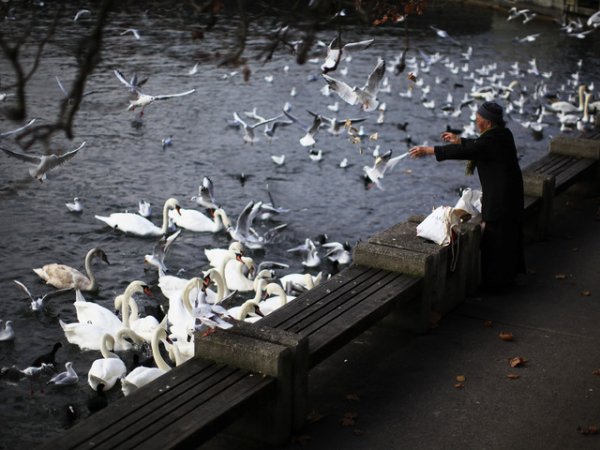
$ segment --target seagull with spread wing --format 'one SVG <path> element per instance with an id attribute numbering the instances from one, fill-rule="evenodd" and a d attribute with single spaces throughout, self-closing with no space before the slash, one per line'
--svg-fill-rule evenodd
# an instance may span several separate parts
<path id="1" fill-rule="evenodd" d="M 379 103 L 376 97 L 380 87 L 385 70 L 385 61 L 380 58 L 376 66 L 369 76 L 365 85 L 361 88 L 355 86 L 353 88 L 344 82 L 336 79 L 325 74 L 321 74 L 328 84 L 330 90 L 339 95 L 342 100 L 351 105 L 361 104 L 363 111 L 372 111 L 376 109 Z"/>
<path id="2" fill-rule="evenodd" d="M 135 72 L 129 81 L 126 79 L 122 72 L 115 68 L 114 72 L 115 76 L 133 93 L 137 93 L 139 88 L 140 88 L 148 81 L 148 77 L 142 80 L 138 80 L 137 74 Z"/>
<path id="3" fill-rule="evenodd" d="M 318 132 L 322 122 L 320 115 L 315 115 L 312 123 L 310 127 L 307 126 L 300 121 L 295 117 L 288 112 L 284 110 L 284 114 L 293 122 L 302 128 L 305 132 L 305 134 L 300 140 L 301 145 L 305 147 L 314 146 L 316 142 L 315 138 Z"/>
<path id="4" fill-rule="evenodd" d="M 79 150 L 85 146 L 85 140 L 80 146 L 73 150 L 62 155 L 58 155 L 54 154 L 38 156 L 29 155 L 16 152 L 0 147 L 0 150 L 4 151 L 6 154 L 22 161 L 37 165 L 29 169 L 29 174 L 34 178 L 42 182 L 46 180 L 46 173 L 56 167 L 63 164 L 75 156 Z"/>
<path id="5" fill-rule="evenodd" d="M 343 45 L 340 37 L 336 37 L 331 42 L 327 48 L 327 55 L 325 61 L 321 66 L 322 73 L 327 73 L 336 69 L 339 63 L 345 56 L 345 54 L 349 54 L 353 52 L 365 49 L 371 46 L 375 39 L 373 39 L 355 42 L 350 42 Z"/>
<path id="6" fill-rule="evenodd" d="M 205 176 L 203 179 L 201 184 L 198 189 L 200 194 L 197 196 L 192 196 L 191 200 L 206 208 L 215 210 L 221 208 L 216 202 L 214 195 L 214 186 L 212 181 L 209 177 Z"/>
<path id="7" fill-rule="evenodd" d="M 265 125 L 278 119 L 278 117 L 267 119 L 261 120 L 253 124 L 249 124 L 244 121 L 235 111 L 233 114 L 234 120 L 242 126 L 244 130 L 244 136 L 243 138 L 245 142 L 252 144 L 258 141 L 258 139 L 254 133 L 254 129 L 260 126 Z"/>
<path id="8" fill-rule="evenodd" d="M 402 159 L 409 155 L 409 151 L 395 157 L 392 157 L 392 150 L 390 150 L 384 154 L 378 155 L 375 159 L 375 163 L 373 167 L 365 166 L 363 167 L 365 179 L 370 181 L 380 189 L 384 190 L 380 180 L 384 177 L 386 171 L 390 170 Z"/>
<path id="9" fill-rule="evenodd" d="M 185 96 L 194 93 L 197 89 L 192 89 L 187 91 L 175 94 L 158 95 L 154 96 L 153 95 L 143 94 L 139 89 L 136 91 L 138 95 L 137 99 L 130 101 L 130 104 L 127 109 L 129 111 L 134 111 L 136 107 L 141 107 L 140 116 L 143 116 L 144 107 L 145 107 L 154 102 L 160 100 L 165 100 L 171 98 Z"/>

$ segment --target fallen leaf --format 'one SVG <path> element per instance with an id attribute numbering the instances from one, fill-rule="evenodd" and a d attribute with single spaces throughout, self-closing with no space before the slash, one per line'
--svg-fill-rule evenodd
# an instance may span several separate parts
<path id="1" fill-rule="evenodd" d="M 598 427 L 593 425 L 592 425 L 585 428 L 580 426 L 577 427 L 577 431 L 583 435 L 594 434 L 598 434 Z"/>
<path id="2" fill-rule="evenodd" d="M 291 441 L 293 443 L 303 445 L 307 445 L 310 441 L 312 436 L 308 435 L 298 435 L 296 436 L 292 436 Z"/>
<path id="3" fill-rule="evenodd" d="M 510 366 L 514 368 L 524 365 L 524 364 L 528 361 L 523 358 L 519 356 L 512 358 L 509 361 Z"/>
<path id="4" fill-rule="evenodd" d="M 374 133 L 373 134 L 369 136 L 369 140 L 375 141 L 378 140 L 378 133 L 376 132 Z"/>
<path id="5" fill-rule="evenodd" d="M 514 337 L 512 333 L 503 331 L 499 333 L 499 338 L 504 341 L 513 341 L 514 339 Z"/>
<path id="6" fill-rule="evenodd" d="M 555 279 L 562 280 L 562 279 L 566 279 L 566 275 L 563 273 L 559 273 L 555 274 Z"/>
<path id="7" fill-rule="evenodd" d="M 493 326 L 493 322 L 490 320 L 485 320 L 484 323 L 484 327 L 488 328 L 492 328 Z"/>
<path id="8" fill-rule="evenodd" d="M 346 400 L 353 401 L 360 401 L 359 395 L 355 393 L 351 393 L 346 395 Z"/>
<path id="9" fill-rule="evenodd" d="M 600 369 L 597 369 L 592 372 L 593 375 L 600 376 Z"/>
<path id="10" fill-rule="evenodd" d="M 506 375 L 508 376 L 507 377 L 512 380 L 519 379 L 521 375 L 510 373 Z"/>
<path id="11" fill-rule="evenodd" d="M 418 81 L 417 80 L 417 78 L 415 74 L 411 72 L 409 72 L 408 77 L 408 79 L 414 82 Z"/>
<path id="12" fill-rule="evenodd" d="M 315 423 L 321 420 L 324 417 L 318 411 L 313 409 L 313 410 L 308 413 L 306 417 L 307 422 L 310 423 Z"/>
<path id="13" fill-rule="evenodd" d="M 587 297 L 591 296 L 591 291 L 587 290 L 585 290 L 580 293 L 583 296 Z"/>
<path id="14" fill-rule="evenodd" d="M 358 417 L 357 413 L 350 412 L 346 412 L 343 418 L 339 421 L 342 426 L 347 427 L 351 427 L 355 425 L 356 424 L 356 420 L 354 420 Z"/>
<path id="15" fill-rule="evenodd" d="M 464 385 L 463 383 L 457 383 L 453 385 L 455 386 L 454 387 L 457 389 L 461 389 L 465 386 Z"/>
<path id="16" fill-rule="evenodd" d="M 460 383 L 462 383 L 466 381 L 466 377 L 463 375 L 460 375 L 456 376 L 456 381 Z"/>

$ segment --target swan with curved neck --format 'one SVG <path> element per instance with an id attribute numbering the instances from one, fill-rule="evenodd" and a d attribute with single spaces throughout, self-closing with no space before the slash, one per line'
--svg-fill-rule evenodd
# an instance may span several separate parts
<path id="1" fill-rule="evenodd" d="M 250 270 L 249 275 L 251 276 L 255 269 L 254 262 L 252 258 L 242 256 L 238 259 L 231 259 L 226 263 L 223 275 L 227 288 L 232 291 L 235 290 L 239 292 L 245 292 L 254 290 L 253 280 L 243 273 L 245 267 Z"/>
<path id="2" fill-rule="evenodd" d="M 267 298 L 259 303 L 260 310 L 265 316 L 269 314 L 284 305 L 289 301 L 293 300 L 296 297 L 288 296 L 285 291 L 280 284 L 276 283 L 269 283 L 265 288 L 266 295 L 269 296 L 273 295 L 273 297 Z"/>
<path id="3" fill-rule="evenodd" d="M 151 344 L 153 356 L 157 366 L 156 368 L 152 368 L 141 366 L 134 369 L 125 377 L 121 379 L 122 385 L 122 390 L 125 396 L 130 394 L 139 388 L 149 383 L 160 376 L 171 370 L 171 366 L 165 361 L 160 352 L 160 341 L 167 338 L 166 330 L 162 327 L 157 327 L 152 337 Z"/>
<path id="4" fill-rule="evenodd" d="M 204 271 L 205 278 L 205 282 L 208 277 L 208 283 L 213 282 L 217 285 L 217 291 L 216 293 L 207 287 L 205 291 L 207 295 L 207 301 L 210 303 L 220 303 L 225 297 L 229 295 L 229 291 L 221 274 L 216 268 L 212 268 L 205 272 Z"/>
<path id="5" fill-rule="evenodd" d="M 173 211 L 169 211 L 169 216 L 177 226 L 194 232 L 211 232 L 215 233 L 225 229 L 225 227 L 230 226 L 231 223 L 225 211 L 221 208 L 217 209 L 213 212 L 214 219 L 209 218 L 201 212 L 193 209 L 182 209 L 178 210 L 179 214 L 177 214 Z"/>
<path id="6" fill-rule="evenodd" d="M 243 256 L 244 252 L 244 246 L 238 241 L 233 241 L 227 249 L 216 248 L 214 249 L 205 249 L 204 252 L 208 260 L 210 265 L 220 271 L 221 274 L 224 274 L 225 266 L 227 262 L 231 259 L 235 259 L 239 254 L 239 257 Z"/>
<path id="7" fill-rule="evenodd" d="M 558 101 L 554 102 L 549 105 L 549 109 L 555 112 L 567 113 L 571 113 L 579 111 L 583 111 L 584 97 L 585 85 L 580 85 L 578 89 L 578 105 L 575 105 L 569 102 L 565 101 Z"/>
<path id="8" fill-rule="evenodd" d="M 180 296 L 169 298 L 168 320 L 171 325 L 171 333 L 179 340 L 187 342 L 188 332 L 194 325 L 194 318 L 188 310 L 186 305 L 191 302 L 190 297 L 194 289 L 199 289 L 202 283 L 201 279 L 197 277 L 192 277 L 187 283 Z M 180 345 L 180 350 L 183 350 Z"/>
<path id="9" fill-rule="evenodd" d="M 85 262 L 85 268 L 87 276 L 83 274 L 78 270 L 66 265 L 54 263 L 45 265 L 41 268 L 34 268 L 33 271 L 48 284 L 60 289 L 68 288 L 77 289 L 81 291 L 97 291 L 98 285 L 91 266 L 93 257 L 98 257 L 108 264 L 109 264 L 106 254 L 101 248 L 93 248 L 86 253 Z"/>
<path id="10" fill-rule="evenodd" d="M 139 319 L 139 311 L 137 303 L 133 297 L 134 294 L 142 292 L 149 296 L 152 296 L 149 287 L 142 281 L 137 280 L 130 283 L 122 296 L 118 296 L 115 300 L 115 307 L 119 309 L 117 302 L 119 303 L 123 320 L 123 328 L 129 328 L 147 342 L 151 341 L 153 334 L 155 328 L 159 326 L 158 320 L 152 316 L 146 316 Z"/>
<path id="11" fill-rule="evenodd" d="M 123 361 L 114 353 L 109 350 L 115 348 L 115 338 L 111 335 L 107 333 L 102 336 L 100 350 L 104 358 L 95 360 L 92 364 L 88 372 L 88 383 L 94 390 L 98 390 L 98 385 L 103 384 L 105 390 L 109 390 L 115 385 L 117 380 L 121 378 L 126 372 L 126 367 Z"/>
<path id="12" fill-rule="evenodd" d="M 260 319 L 262 313 L 260 310 L 259 304 L 263 294 L 263 291 L 266 285 L 266 281 L 263 279 L 258 279 L 256 285 L 255 296 L 251 299 L 246 300 L 242 305 L 234 307 L 227 310 L 228 315 L 239 321 L 255 322 Z M 250 313 L 254 313 L 258 314 L 258 317 L 247 317 Z"/>
<path id="13" fill-rule="evenodd" d="M 143 237 L 150 236 L 160 236 L 164 235 L 168 232 L 169 222 L 169 211 L 174 210 L 178 211 L 181 209 L 176 198 L 170 198 L 164 203 L 163 210 L 163 216 L 162 227 L 159 228 L 146 218 L 138 214 L 130 213 L 114 213 L 109 216 L 100 216 L 96 215 L 95 218 L 104 222 L 112 228 L 117 229 L 123 232 Z"/>

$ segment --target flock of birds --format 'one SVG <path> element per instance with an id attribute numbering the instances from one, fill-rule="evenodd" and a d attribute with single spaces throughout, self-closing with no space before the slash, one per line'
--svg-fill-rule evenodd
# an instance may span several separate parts
<path id="1" fill-rule="evenodd" d="M 299 256 L 305 272 L 278 274 L 290 265 L 271 261 L 255 261 L 250 252 L 267 248 L 288 225 L 283 223 L 267 229 L 257 223 L 284 217 L 289 209 L 276 205 L 270 193 L 268 202 L 250 201 L 233 221 L 215 195 L 213 182 L 205 176 L 194 199 L 199 209 L 183 208 L 175 197 L 166 199 L 163 205 L 160 227 L 151 222 L 151 204 L 141 200 L 137 212 L 117 212 L 107 215 L 94 215 L 98 222 L 117 230 L 125 240 L 130 236 L 158 238 L 151 253 L 143 260 L 158 273 L 158 288 L 169 303 L 166 309 L 146 307 L 141 312 L 136 295 L 153 296 L 151 286 L 140 280 L 132 280 L 124 291 L 115 297 L 114 306 L 118 313 L 85 299 L 84 294 L 98 289 L 93 262 L 99 260 L 109 264 L 108 255 L 99 247 L 91 248 L 84 259 L 85 273 L 64 264 L 55 263 L 32 269 L 47 284 L 57 289 L 36 298 L 22 282 L 15 280 L 15 285 L 27 298 L 33 311 L 43 311 L 45 302 L 53 296 L 71 292 L 76 296 L 73 303 L 77 322 L 58 321 L 67 341 L 85 351 L 99 351 L 101 355 L 87 370 L 87 382 L 95 392 L 88 406 L 92 412 L 106 405 L 105 392 L 120 384 L 123 394 L 127 395 L 193 356 L 195 335 L 230 328 L 236 320 L 255 322 L 318 284 L 327 276 L 323 271 L 313 274 L 326 260 L 337 266 L 349 265 L 352 261 L 350 244 L 309 238 L 286 251 Z M 459 120 L 465 110 L 471 119 L 465 127 L 452 131 L 465 137 L 476 136 L 474 117 L 478 100 L 497 100 L 503 103 L 509 120 L 530 129 L 538 139 L 550 124 L 559 122 L 561 131 L 591 128 L 600 108 L 600 101 L 594 99 L 594 82 L 583 83 L 580 73 L 583 63 L 555 88 L 551 87 L 557 76 L 539 69 L 533 57 L 524 68 L 517 62 L 503 70 L 494 62 L 478 67 L 471 66 L 472 47 L 468 47 L 458 58 L 438 53 L 408 56 L 405 50 L 392 60 L 377 59 L 368 77 L 357 84 L 346 82 L 354 54 L 373 47 L 374 39 L 344 43 L 339 35 L 328 44 L 321 43 L 325 56 L 311 62 L 320 65 L 323 96 L 333 96 L 336 102 L 328 106 L 332 114 L 339 112 L 339 101 L 356 108 L 358 117 L 330 117 L 309 111 L 310 123 L 292 113 L 292 105 L 286 102 L 278 115 L 268 118 L 261 116 L 256 109 L 240 113 L 233 111 L 229 126 L 240 130 L 241 142 L 252 145 L 259 141 L 257 133 L 261 128 L 269 141 L 280 128 L 297 128 L 299 145 L 307 149 L 310 160 L 321 161 L 323 150 L 317 148 L 321 129 L 343 138 L 362 155 L 370 152 L 374 161 L 361 169 L 367 186 L 384 190 L 383 179 L 409 152 L 394 155 L 392 150 L 382 151 L 377 143 L 380 133 L 367 133 L 361 124 L 377 114 L 376 124 L 384 124 L 387 107 L 382 97 L 394 95 L 422 104 L 423 109 L 450 120 Z M 201 275 L 187 279 L 169 271 L 166 258 L 182 231 L 193 233 L 227 233 L 232 242 L 227 248 L 207 248 L 203 251 L 210 264 Z M 72 361 L 66 362 L 64 372 L 57 373 L 56 354 L 62 345 L 58 341 L 50 352 L 35 359 L 26 367 L 2 367 L 1 377 L 16 382 L 27 377 L 32 383 L 47 378 L 47 383 L 66 387 L 80 382 Z M 142 91 L 145 81 L 134 75 L 128 79 L 120 70 L 114 70 L 114 74 L 132 96 L 127 111 L 139 110 L 140 121 L 146 108 L 160 100 L 171 101 L 194 94 L 195 89 L 164 95 L 149 95 Z M 0 147 L 5 154 L 32 165 L 28 172 L 35 180 L 46 181 L 48 172 L 72 159 L 86 146 L 84 142 L 65 154 L 35 156 Z M 600 26 L 599 12 L 587 19 L 587 30 L 581 21 L 570 21 L 560 26 L 569 35 L 582 40 Z M 459 101 L 447 90 L 444 103 L 438 104 L 435 97 L 451 78 L 456 90 L 471 84 Z M 129 367 L 117 352 L 139 349 L 152 356 Z M 0 341 L 12 341 L 18 334 L 10 319 L 0 326 Z M 506 20 L 523 20 L 524 25 L 535 19 L 535 13 L 513 8 Z M 406 72 L 405 90 L 393 92 L 389 78 Z M 75 215 L 86 208 L 80 197 L 64 205 Z M 432 26 L 435 35 L 457 46 L 462 44 L 442 29 Z M 36 123 L 34 119 L 22 127 L 0 134 L 0 143 Z M 274 165 L 286 164 L 285 155 L 270 155 Z M 83 20 L 92 13 L 84 9 L 75 15 L 74 21 Z M 139 30 L 129 29 L 122 32 L 140 40 Z M 533 42 L 539 34 L 517 39 L 521 43 Z M 162 139 L 163 150 L 171 146 L 173 136 Z M 350 166 L 345 157 L 338 165 L 344 170 Z M 58 86 L 65 96 L 69 95 L 57 77 Z M 397 125 L 398 131 L 406 131 L 407 122 Z M 413 142 L 407 133 L 405 141 L 408 148 Z M 298 89 L 291 87 L 290 96 L 295 98 Z M 578 97 L 560 97 L 569 91 Z"/>

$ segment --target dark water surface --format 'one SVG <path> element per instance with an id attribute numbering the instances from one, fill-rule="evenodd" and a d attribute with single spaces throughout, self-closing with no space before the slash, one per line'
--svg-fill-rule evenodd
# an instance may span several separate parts
<path id="1" fill-rule="evenodd" d="M 139 199 L 152 202 L 154 223 L 160 223 L 161 206 L 168 197 L 176 197 L 184 208 L 197 207 L 190 199 L 204 176 L 213 178 L 216 197 L 233 220 L 250 200 L 269 201 L 265 189 L 267 182 L 276 202 L 292 210 L 279 220 L 289 224 L 277 242 L 252 255 L 258 263 L 265 259 L 287 262 L 292 273 L 304 270 L 299 260 L 285 250 L 325 232 L 331 240 L 357 242 L 414 214 L 425 214 L 434 206 L 455 204 L 460 187 L 478 187 L 477 177 L 466 178 L 462 162 L 438 164 L 432 159 L 404 160 L 382 180 L 386 190 L 365 189 L 361 167 L 373 164 L 372 149 L 376 143 L 397 155 L 406 151 L 408 135 L 414 144 L 435 143 L 448 124 L 458 129 L 469 122 L 470 111 L 466 107 L 459 118 L 446 117 L 440 108 L 450 91 L 456 104 L 474 83 L 464 78 L 473 70 L 496 63 L 491 73 L 505 73 L 504 86 L 516 78 L 507 72 L 516 61 L 524 72 L 534 56 L 540 71 L 553 71 L 550 79 L 525 73 L 518 82 L 529 91 L 523 115 L 514 113 L 508 123 L 515 135 L 523 167 L 546 153 L 550 137 L 559 134 L 556 117 L 543 118 L 551 124 L 537 142 L 516 120 L 535 120 L 534 111 L 540 101 L 530 95 L 541 81 L 564 99 L 575 92 L 575 84 L 566 84 L 577 71 L 582 84 L 598 83 L 600 31 L 582 40 L 565 36 L 555 22 L 536 20 L 526 25 L 490 10 L 471 7 L 442 13 L 434 10 L 411 22 L 411 49 L 407 57 L 423 61 L 417 49 L 430 55 L 437 52 L 460 67 L 468 62 L 469 70 L 455 74 L 441 60 L 417 76 L 431 89 L 426 99 L 436 101 L 436 110 L 425 109 L 421 103 L 421 88 L 415 86 L 412 99 L 397 95 L 410 87 L 406 71 L 398 77 L 388 72 L 391 92 L 378 95 L 387 106 L 384 124 L 376 124 L 377 112 L 367 114 L 319 91 L 324 83 L 318 75 L 324 50 L 314 49 L 319 62 L 296 66 L 293 57 L 282 50 L 265 66 L 250 60 L 251 78 L 245 83 L 239 69 L 216 68 L 215 57 L 200 63 L 197 74 L 187 74 L 198 59 L 226 51 L 235 31 L 225 19 L 201 41 L 191 40 L 189 18 L 180 10 L 116 12 L 106 31 L 103 59 L 86 86 L 99 92 L 84 98 L 75 125 L 76 140 L 62 143 L 69 150 L 84 140 L 88 143 L 70 163 L 50 173 L 45 183 L 30 180 L 25 164 L 0 154 L 0 292 L 0 320 L 13 320 L 17 335 L 15 342 L 0 343 L 0 366 L 27 367 L 36 356 L 49 350 L 54 342 L 64 343 L 57 355 L 61 372 L 65 361 L 72 361 L 80 377 L 79 385 L 63 388 L 47 386 L 44 393 L 30 394 L 27 380 L 14 385 L 0 378 L 0 449 L 41 443 L 65 429 L 65 405 L 74 404 L 81 418 L 88 415 L 84 402 L 93 393 L 87 382 L 87 371 L 100 352 L 83 352 L 67 343 L 57 320 L 76 321 L 72 292 L 50 300 L 46 312 L 33 313 L 12 280 L 17 278 L 39 296 L 49 290 L 30 269 L 57 261 L 83 270 L 84 255 L 95 245 L 104 248 L 111 264 L 93 263 L 100 286 L 99 295 L 86 297 L 112 309 L 113 297 L 137 278 L 156 286 L 156 271 L 144 271 L 143 255 L 151 253 L 155 240 L 122 235 L 109 229 L 93 217 L 126 210 L 136 211 Z M 316 147 L 325 153 L 321 162 L 313 162 L 298 141 L 303 132 L 295 126 L 279 129 L 271 143 L 258 129 L 259 143 L 244 144 L 241 131 L 227 127 L 226 120 L 255 107 L 262 116 L 273 117 L 290 101 L 293 114 L 310 124 L 307 109 L 333 117 L 326 105 L 340 102 L 338 117 L 369 117 L 364 126 L 368 134 L 379 132 L 378 142 L 365 141 L 363 155 L 345 134 L 333 136 L 321 129 Z M 91 25 L 89 21 L 68 21 L 60 28 L 28 90 L 31 117 L 54 117 L 61 95 L 54 78 L 58 74 L 67 87 L 76 74 L 73 52 L 79 34 Z M 361 86 L 379 57 L 391 61 L 402 51 L 404 26 L 381 28 L 346 27 L 345 40 L 375 38 L 375 43 L 331 75 Z M 203 249 L 228 246 L 228 235 L 183 231 L 167 258 L 166 265 L 189 278 L 208 268 Z M 136 112 L 127 112 L 128 92 L 112 73 L 114 68 L 149 79 L 143 90 L 151 94 L 174 93 L 196 88 L 196 94 L 151 104 L 140 121 Z M 255 21 L 251 28 L 248 55 L 256 54 L 272 20 Z M 461 42 L 457 46 L 437 37 L 428 25 L 433 24 L 444 29 Z M 69 212 L 64 203 L 78 196 L 86 206 L 81 216 Z M 0 60 L 3 87 L 11 82 L 12 72 L 6 60 Z M 512 38 L 541 32 L 536 43 L 517 45 Z M 270 156 L 286 154 L 285 166 L 274 166 Z M 141 40 L 120 33 L 130 27 L 138 28 Z M 17 11 L 17 20 L 1 24 L 5 28 L 25 26 Z M 321 32 L 317 37 L 328 43 L 336 33 L 332 30 Z M 16 127 L 0 115 L 0 132 Z M 173 145 L 162 150 L 161 139 L 173 135 Z M 470 45 L 474 49 L 469 62 L 460 58 Z M 112 400 L 122 395 L 118 385 L 108 395 Z M 344 170 L 337 166 L 344 157 L 352 165 Z M 261 232 L 277 222 L 256 225 Z M 244 185 L 237 178 L 242 172 L 249 177 Z M 406 133 L 395 125 L 409 121 Z M 1 144 L 16 149 L 9 138 Z M 345 66 L 349 68 L 346 78 L 339 73 Z M 326 261 L 320 269 L 333 271 Z M 298 95 L 289 96 L 293 86 Z"/>

